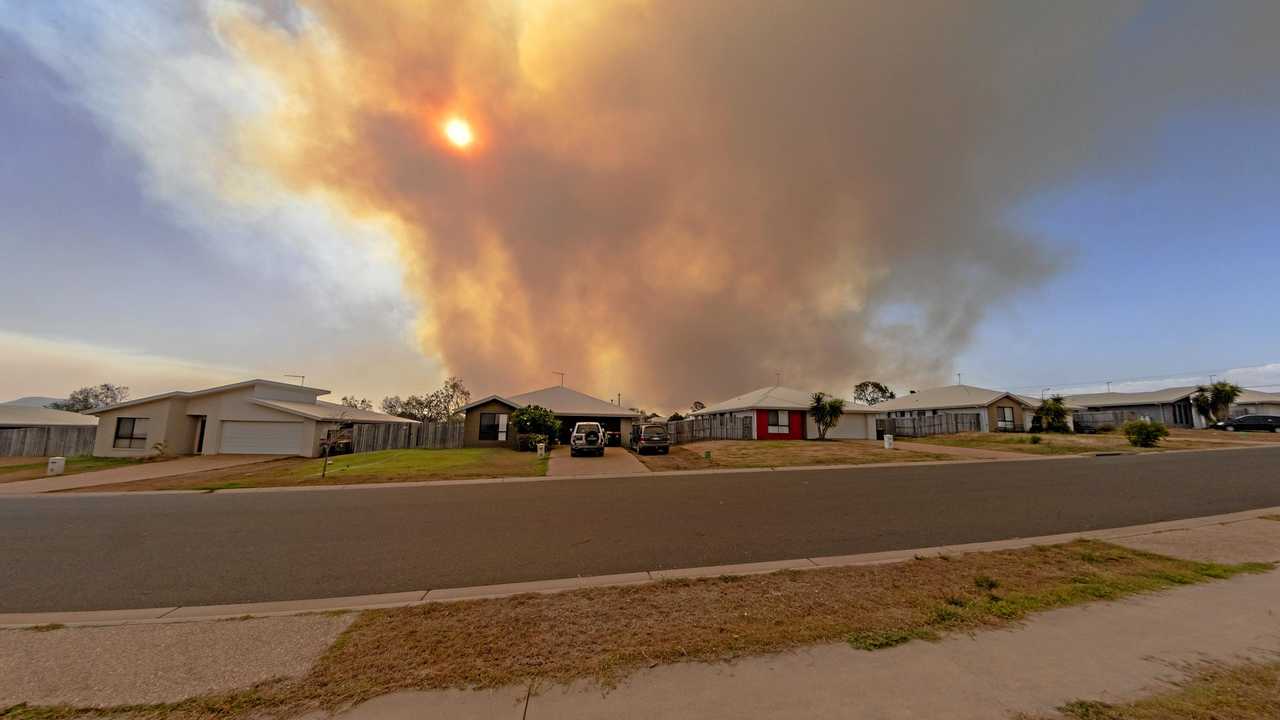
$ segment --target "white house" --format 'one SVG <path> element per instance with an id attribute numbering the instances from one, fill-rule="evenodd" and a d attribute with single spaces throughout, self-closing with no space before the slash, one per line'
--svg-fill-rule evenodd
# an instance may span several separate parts
<path id="1" fill-rule="evenodd" d="M 757 389 L 714 404 L 694 412 L 691 416 L 708 418 L 724 427 L 740 425 L 745 431 L 743 435 L 752 439 L 812 439 L 818 437 L 817 427 L 808 412 L 814 392 L 779 386 L 772 386 Z M 826 434 L 829 439 L 874 439 L 876 435 L 876 409 L 846 401 L 843 419 Z"/>

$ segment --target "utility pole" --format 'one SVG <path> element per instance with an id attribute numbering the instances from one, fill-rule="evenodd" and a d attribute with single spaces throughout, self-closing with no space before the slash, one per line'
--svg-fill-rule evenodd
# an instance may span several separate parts
<path id="1" fill-rule="evenodd" d="M 780 386 L 781 384 L 782 371 L 778 370 L 779 371 L 775 371 L 775 386 Z"/>
<path id="2" fill-rule="evenodd" d="M 1047 392 L 1052 389 L 1050 388 L 1052 387 L 1046 387 L 1041 390 L 1040 399 L 1043 401 L 1045 397 L 1046 392 Z"/>
<path id="3" fill-rule="evenodd" d="M 564 378 L 566 373 L 558 371 L 552 371 L 552 374 L 558 375 L 560 379 L 560 386 L 563 387 L 564 385 Z"/>
<path id="4" fill-rule="evenodd" d="M 956 375 L 957 379 L 957 383 L 958 385 L 962 385 L 962 374 L 958 372 Z"/>
<path id="5" fill-rule="evenodd" d="M 1110 393 L 1111 392 L 1111 388 L 1112 382 L 1110 381 L 1106 381 L 1106 392 Z"/>
<path id="6" fill-rule="evenodd" d="M 305 384 L 305 375 L 297 374 L 285 373 L 283 376 L 293 378 L 298 378 L 299 382 L 298 383 L 300 386 Z"/>

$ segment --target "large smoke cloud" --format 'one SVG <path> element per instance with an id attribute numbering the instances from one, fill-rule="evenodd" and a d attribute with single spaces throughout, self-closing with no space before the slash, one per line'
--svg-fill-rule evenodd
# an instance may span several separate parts
<path id="1" fill-rule="evenodd" d="M 843 393 L 867 376 L 922 383 L 942 380 L 988 310 L 1041 283 L 1069 259 L 1013 226 L 1010 213 L 1037 193 L 1115 155 L 1171 109 L 1221 91 L 1251 92 L 1275 54 L 1264 29 L 1275 5 L 1151 11 L 1130 3 L 984 2 L 843 3 L 819 1 L 416 2 L 321 0 L 256 9 L 218 2 L 205 18 L 228 52 L 269 80 L 267 110 L 240 124 L 232 140 L 240 156 L 301 195 L 325 197 L 352 215 L 392 228 L 411 292 L 422 306 L 421 345 L 478 391 L 516 392 L 552 383 L 551 371 L 567 371 L 570 386 L 672 408 L 772 383 L 778 371 L 788 384 Z M 476 145 L 462 153 L 444 143 L 438 126 L 455 113 L 476 127 Z M 1117 63 L 1123 47 L 1137 48 L 1143 63 Z"/>

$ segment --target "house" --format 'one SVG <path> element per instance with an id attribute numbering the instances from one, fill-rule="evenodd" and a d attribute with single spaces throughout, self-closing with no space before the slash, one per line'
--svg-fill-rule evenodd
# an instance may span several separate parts
<path id="1" fill-rule="evenodd" d="M 47 428 L 92 427 L 98 425 L 98 418 L 84 414 L 39 407 L 5 403 L 0 405 L 0 428 Z"/>
<path id="2" fill-rule="evenodd" d="M 946 426 L 945 432 L 974 431 L 982 432 L 999 431 L 1030 431 L 1040 401 L 1006 391 L 963 385 L 950 385 L 916 392 L 877 404 L 873 407 L 887 420 L 911 418 L 927 418 L 950 415 L 957 416 L 954 420 L 946 418 L 937 423 Z"/>
<path id="3" fill-rule="evenodd" d="M 519 408 L 536 405 L 551 411 L 561 422 L 560 441 L 567 443 L 574 424 L 586 421 L 598 422 L 606 431 L 619 432 L 624 439 L 630 435 L 632 424 L 641 419 L 637 412 L 563 386 L 554 386 L 512 396 L 491 395 L 464 406 L 465 421 L 463 443 L 465 447 L 508 446 L 515 442 L 514 429 L 509 428 L 510 414 Z"/>
<path id="4" fill-rule="evenodd" d="M 1245 389 L 1231 406 L 1229 413 L 1231 417 L 1238 417 L 1244 415 L 1258 414 L 1265 415 L 1280 415 L 1280 392 L 1266 392 Z"/>
<path id="5" fill-rule="evenodd" d="M 197 391 L 175 391 L 121 403 L 91 411 L 99 420 L 93 455 L 108 457 L 127 457 L 151 454 L 156 443 L 164 443 L 167 454 L 275 454 L 314 457 L 320 454 L 320 442 L 329 431 L 348 423 L 411 423 L 415 421 L 367 410 L 361 410 L 318 400 L 327 390 L 260 379 L 251 380 Z"/>
<path id="6" fill-rule="evenodd" d="M 1193 386 L 1183 386 L 1144 392 L 1110 392 L 1072 395 L 1066 398 L 1069 403 L 1081 408 L 1081 412 L 1076 413 L 1075 420 L 1083 426 L 1113 425 L 1117 426 L 1127 421 L 1145 418 L 1161 422 L 1170 427 L 1194 428 L 1205 427 L 1207 420 L 1194 411 L 1191 398 L 1198 390 Z"/>
<path id="7" fill-rule="evenodd" d="M 725 432 L 715 435 L 726 437 L 740 437 L 744 439 L 802 439 L 818 437 L 817 427 L 808 413 L 814 392 L 779 386 L 772 386 L 757 389 L 711 405 L 693 413 L 692 417 L 707 418 Z M 829 439 L 875 439 L 875 410 L 867 406 L 847 402 L 842 420 L 827 433 Z"/>

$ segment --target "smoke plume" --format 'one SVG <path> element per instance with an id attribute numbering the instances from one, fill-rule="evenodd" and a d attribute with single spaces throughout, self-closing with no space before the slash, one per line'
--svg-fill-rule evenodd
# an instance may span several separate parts
<path id="1" fill-rule="evenodd" d="M 236 62 L 254 68 L 271 90 L 228 139 L 239 157 L 299 195 L 321 197 L 357 220 L 374 220 L 394 238 L 407 292 L 418 302 L 420 346 L 480 393 L 522 391 L 554 383 L 553 371 L 565 371 L 571 387 L 670 408 L 719 399 L 775 381 L 846 395 L 854 382 L 870 377 L 925 383 L 944 379 L 987 311 L 1042 283 L 1070 259 L 1017 229 L 1010 214 L 1037 193 L 1132 151 L 1132 142 L 1173 110 L 1228 90 L 1214 80 L 1230 68 L 1234 91 L 1248 93 L 1275 58 L 1260 13 L 1275 15 L 1267 6 L 1168 10 L 1158 19 L 1137 3 L 977 2 L 747 2 L 742 0 L 561 2 L 421 2 L 317 0 L 252 9 L 233 2 L 209 5 L 204 21 Z M 464 150 L 450 144 L 440 128 L 455 116 L 471 124 L 476 140 Z M 1117 65 L 1117 48 L 1139 46 L 1142 62 Z"/>

